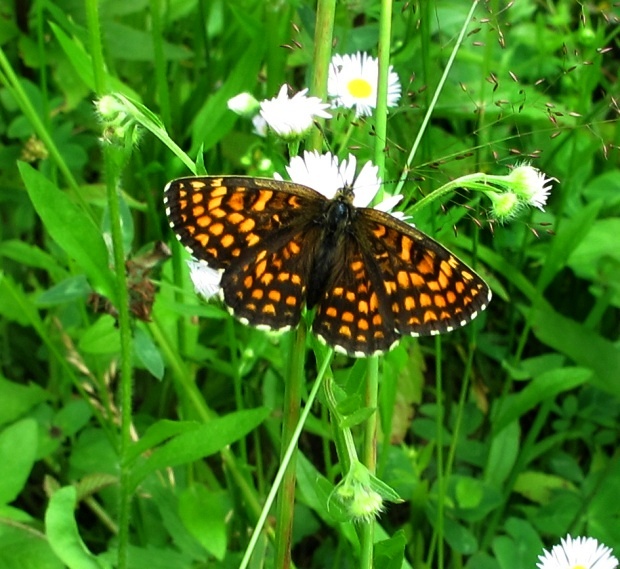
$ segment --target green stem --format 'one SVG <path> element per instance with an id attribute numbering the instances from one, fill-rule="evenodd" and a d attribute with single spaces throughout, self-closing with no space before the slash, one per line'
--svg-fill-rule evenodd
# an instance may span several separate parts
<path id="1" fill-rule="evenodd" d="M 266 500 L 262 511 L 240 565 L 238 569 L 247 569 L 252 554 L 260 536 L 261 532 L 274 501 L 279 487 L 285 475 L 290 460 L 297 447 L 297 443 L 323 381 L 323 379 L 330 363 L 333 352 L 330 352 L 323 362 L 294 432 L 289 445 L 284 454 L 278 471 L 269 494 Z"/>
<path id="2" fill-rule="evenodd" d="M 150 0 L 150 8 L 152 27 L 152 38 L 154 53 L 155 73 L 158 98 L 162 118 L 165 128 L 169 129 L 172 123 L 170 102 L 169 83 L 166 74 L 166 61 L 164 56 L 163 41 L 163 33 L 161 16 L 162 4 L 161 0 Z"/>
<path id="3" fill-rule="evenodd" d="M 297 329 L 288 379 L 285 383 L 281 445 L 281 463 L 288 454 L 289 463 L 284 473 L 282 484 L 278 496 L 276 524 L 276 542 L 275 563 L 276 567 L 285 569 L 291 566 L 291 553 L 296 481 L 296 445 L 291 446 L 300 415 L 301 396 L 304 374 L 305 351 L 306 329 L 302 320 Z"/>
<path id="4" fill-rule="evenodd" d="M 327 93 L 327 84 L 333 37 L 336 0 L 318 0 L 313 58 L 314 64 L 310 94 L 325 100 Z M 323 147 L 322 133 L 321 129 L 314 128 L 308 146 L 309 150 L 319 150 Z M 319 119 L 321 125 L 324 119 Z"/>

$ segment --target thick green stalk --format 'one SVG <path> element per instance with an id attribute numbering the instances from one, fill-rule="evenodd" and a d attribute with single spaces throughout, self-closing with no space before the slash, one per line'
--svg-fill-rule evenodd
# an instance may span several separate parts
<path id="1" fill-rule="evenodd" d="M 286 468 L 278 496 L 276 520 L 276 538 L 275 567 L 286 569 L 291 566 L 291 552 L 295 497 L 296 475 L 296 441 L 294 441 L 296 427 L 299 422 L 301 402 L 301 394 L 304 376 L 305 348 L 306 333 L 303 320 L 298 327 L 287 380 L 285 384 L 282 425 L 281 448 L 280 461 L 283 465 L 285 456 L 289 454 L 289 462 Z M 290 451 L 289 448 L 293 443 L 293 447 Z"/>
<path id="2" fill-rule="evenodd" d="M 127 459 L 131 445 L 133 361 L 132 360 L 133 342 L 129 306 L 129 296 L 125 269 L 120 202 L 118 188 L 121 170 L 131 150 L 131 134 L 124 140 L 125 146 L 110 144 L 104 145 L 105 178 L 117 291 L 118 305 L 118 324 L 120 332 L 120 404 L 121 422 L 120 453 L 120 488 L 118 550 L 118 568 L 125 569 L 128 565 L 128 557 L 131 493 L 130 482 L 131 465 Z M 104 95 L 106 90 L 104 61 L 99 23 L 98 0 L 86 0 L 86 10 L 94 77 L 98 96 Z"/>

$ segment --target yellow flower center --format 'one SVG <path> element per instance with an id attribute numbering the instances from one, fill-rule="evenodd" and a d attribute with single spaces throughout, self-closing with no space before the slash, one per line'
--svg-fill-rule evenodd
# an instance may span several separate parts
<path id="1" fill-rule="evenodd" d="M 366 98 L 370 96 L 372 92 L 372 87 L 368 81 L 361 78 L 357 78 L 350 81 L 347 86 L 349 92 L 353 97 L 361 99 Z"/>
<path id="2" fill-rule="evenodd" d="M 572 569 L 588 569 L 585 566 L 581 565 L 576 565 L 571 568 Z"/>

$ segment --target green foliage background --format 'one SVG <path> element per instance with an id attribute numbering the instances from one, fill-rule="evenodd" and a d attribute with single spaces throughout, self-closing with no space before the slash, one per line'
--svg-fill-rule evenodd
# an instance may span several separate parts
<path id="1" fill-rule="evenodd" d="M 313 2 L 241 0 L 108 1 L 92 2 L 34 0 L 0 5 L 0 567 L 115 567 L 118 547 L 128 549 L 131 568 L 237 567 L 279 462 L 282 395 L 293 334 L 274 338 L 233 321 L 221 306 L 199 302 L 186 275 L 185 253 L 167 229 L 161 197 L 166 180 L 190 173 L 164 138 L 182 148 L 210 173 L 273 174 L 287 163 L 286 147 L 274 139 L 259 139 L 225 104 L 243 90 L 268 99 L 286 82 L 297 91 L 309 85 L 317 9 Z M 478 6 L 409 174 L 404 208 L 452 178 L 472 172 L 507 173 L 507 166 L 527 159 L 557 181 L 545 212 L 531 211 L 505 227 L 490 223 L 485 205 L 463 193 L 415 218 L 415 223 L 477 267 L 495 292 L 491 306 L 472 326 L 435 341 L 406 339 L 381 361 L 379 477 L 398 491 L 404 503 L 389 505 L 376 530 L 375 565 L 389 567 L 532 568 L 543 549 L 568 533 L 595 537 L 620 553 L 620 473 L 618 424 L 620 388 L 620 192 L 618 108 L 618 9 L 607 4 L 521 0 L 510 4 L 492 0 Z M 403 98 L 389 116 L 385 180 L 397 179 L 470 6 L 462 0 L 394 3 L 391 61 L 403 84 Z M 357 567 L 359 543 L 354 524 L 339 521 L 328 495 L 341 476 L 325 405 L 316 405 L 301 441 L 292 553 L 297 567 Z M 134 149 L 102 152 L 102 128 L 93 110 L 99 84 L 133 99 L 144 119 L 166 127 L 159 138 L 145 130 Z M 334 32 L 336 52 L 376 51 L 380 4 L 374 0 L 338 2 Z M 373 121 L 358 121 L 349 139 L 347 118 L 339 113 L 329 124 L 332 151 L 364 161 L 373 157 Z M 119 219 L 131 303 L 131 344 L 122 344 L 116 317 L 123 298 L 110 247 L 115 219 Z M 364 364 L 339 356 L 331 369 L 350 406 L 361 407 Z M 260 540 L 253 566 L 272 560 L 273 530 Z M 312 381 L 322 352 L 310 338 L 306 377 Z M 170 244 L 172 256 L 150 266 L 156 242 Z M 133 425 L 122 424 L 119 408 L 131 396 Z M 133 391 L 119 384 L 119 368 L 133 371 Z M 128 520 L 118 506 L 124 492 L 132 498 Z M 96 61 L 99 37 L 105 62 Z"/>

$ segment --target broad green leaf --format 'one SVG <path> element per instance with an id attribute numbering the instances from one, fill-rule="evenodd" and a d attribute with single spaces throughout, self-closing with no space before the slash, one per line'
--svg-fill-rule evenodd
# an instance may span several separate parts
<path id="1" fill-rule="evenodd" d="M 519 451 L 520 435 L 520 430 L 518 421 L 509 424 L 500 431 L 496 433 L 492 440 L 491 446 L 484 474 L 484 481 L 494 487 L 499 488 L 506 479 L 510 472 L 513 466 Z"/>
<path id="2" fill-rule="evenodd" d="M 142 326 L 138 326 L 135 330 L 133 347 L 135 355 L 140 363 L 155 377 L 160 380 L 163 378 L 164 370 L 164 362 L 161 354 L 151 337 Z"/>
<path id="3" fill-rule="evenodd" d="M 573 360 L 577 365 L 591 369 L 594 373 L 591 379 L 592 383 L 609 393 L 620 396 L 620 383 L 618 379 L 618 370 L 620 370 L 620 347 L 577 322 L 565 317 L 550 309 L 541 309 L 532 311 L 531 316 L 532 329 L 537 338 L 546 345 L 564 354 Z"/>
<path id="4" fill-rule="evenodd" d="M 201 424 L 193 421 L 183 421 L 161 420 L 149 426 L 145 433 L 131 448 L 129 455 L 129 460 L 132 460 L 142 453 L 155 447 L 164 441 L 182 433 L 193 431 L 199 428 Z"/>
<path id="5" fill-rule="evenodd" d="M 92 290 L 85 275 L 79 274 L 65 279 L 48 289 L 44 291 L 37 297 L 36 302 L 38 306 L 52 306 L 72 301 L 81 298 L 86 298 Z"/>
<path id="6" fill-rule="evenodd" d="M 108 354 L 115 353 L 120 351 L 120 333 L 113 317 L 109 315 L 104 315 L 99 318 L 89 327 L 85 329 L 78 343 L 80 350 L 86 353 L 93 354 Z"/>
<path id="7" fill-rule="evenodd" d="M 153 452 L 151 456 L 142 463 L 136 466 L 132 474 L 132 479 L 134 487 L 149 474 L 162 468 L 177 466 L 195 461 L 215 453 L 244 436 L 259 425 L 269 414 L 269 409 L 260 407 L 255 409 L 235 412 L 219 418 L 214 419 L 194 430 L 180 434 Z"/>
<path id="8" fill-rule="evenodd" d="M 74 512 L 76 505 L 76 490 L 72 487 L 65 487 L 52 494 L 45 516 L 46 533 L 54 553 L 71 569 L 109 569 L 109 565 L 96 558 L 87 548 L 80 536 L 74 516 Z"/>
<path id="9" fill-rule="evenodd" d="M 542 472 L 527 471 L 519 474 L 513 490 L 522 495 L 531 501 L 540 504 L 549 502 L 553 492 L 559 489 L 574 489 L 574 485 L 569 481 L 562 477 L 555 475 Z"/>
<path id="10" fill-rule="evenodd" d="M 31 408 L 48 399 L 49 395 L 47 392 L 35 384 L 25 385 L 19 384 L 0 378 L 0 426 L 14 421 L 27 412 Z"/>
<path id="11" fill-rule="evenodd" d="M 23 489 L 34 464 L 37 450 L 37 425 L 34 419 L 29 418 L 18 422 L 5 428 L 0 434 L 0 504 L 7 504 L 14 501 Z"/>
<path id="12" fill-rule="evenodd" d="M 374 566 L 384 569 L 401 569 L 403 565 L 405 549 L 407 542 L 404 530 L 401 529 L 388 539 L 377 542 L 374 546 Z"/>
<path id="13" fill-rule="evenodd" d="M 509 424 L 518 419 L 544 400 L 552 400 L 559 394 L 579 386 L 586 382 L 592 375 L 592 370 L 574 367 L 564 367 L 545 372 L 528 383 L 526 387 L 516 394 L 507 398 L 501 406 L 501 414 L 493 421 L 496 432 L 500 431 Z"/>
<path id="14" fill-rule="evenodd" d="M 25 525 L 14 525 L 5 523 L 0 526 L 0 568 L 5 569 L 64 569 L 64 565 L 54 554 L 44 535 L 38 532 L 32 527 Z"/>
<path id="15" fill-rule="evenodd" d="M 109 266 L 108 251 L 101 234 L 90 218 L 61 191 L 40 173 L 26 163 L 20 162 L 19 169 L 31 200 L 37 212 L 51 236 L 66 253 L 69 257 L 74 258 L 90 280 L 95 290 L 112 300 L 116 298 L 116 288 L 113 274 Z"/>

